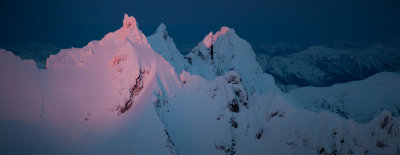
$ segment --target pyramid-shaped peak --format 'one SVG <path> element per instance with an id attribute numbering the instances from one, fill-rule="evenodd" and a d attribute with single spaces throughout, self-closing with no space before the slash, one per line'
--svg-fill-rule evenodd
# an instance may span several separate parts
<path id="1" fill-rule="evenodd" d="M 155 32 L 156 35 L 159 35 L 163 37 L 165 41 L 168 37 L 169 38 L 168 32 L 166 31 L 166 27 L 162 22 L 158 27 Z"/>
<path id="2" fill-rule="evenodd" d="M 156 30 L 156 33 L 161 33 L 166 32 L 166 27 L 164 23 L 161 23 Z"/>

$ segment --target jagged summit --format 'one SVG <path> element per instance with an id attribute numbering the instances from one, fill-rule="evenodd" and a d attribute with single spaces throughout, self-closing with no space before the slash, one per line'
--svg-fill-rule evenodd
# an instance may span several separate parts
<path id="1" fill-rule="evenodd" d="M 229 33 L 231 33 L 235 34 L 235 31 L 232 29 L 228 27 L 224 26 L 222 27 L 221 27 L 219 31 L 214 34 L 211 32 L 203 39 L 202 43 L 206 46 L 210 48 L 212 44 L 213 45 L 216 42 L 219 37 L 225 35 Z"/>
<path id="2" fill-rule="evenodd" d="M 138 30 L 138 28 L 136 20 L 133 16 L 128 16 L 125 12 L 123 22 L 123 27 L 126 29 L 132 28 L 133 29 Z"/>
<path id="3" fill-rule="evenodd" d="M 136 20 L 133 16 L 129 16 L 129 15 L 125 13 L 124 15 L 123 24 L 122 28 L 114 32 L 110 33 L 109 33 L 104 37 L 107 38 L 116 38 L 121 40 L 125 40 L 127 39 L 133 42 L 137 43 L 148 44 L 147 40 L 145 36 L 140 30 L 138 27 L 138 24 Z"/>
<path id="4" fill-rule="evenodd" d="M 212 42 L 215 43 L 216 40 L 221 36 L 226 35 L 235 34 L 235 33 L 234 29 L 229 28 L 225 26 L 221 27 L 219 31 L 214 34 Z"/>
<path id="5" fill-rule="evenodd" d="M 274 80 L 272 76 L 263 73 L 260 66 L 256 60 L 254 51 L 252 49 L 249 43 L 238 36 L 233 29 L 224 26 L 219 31 L 214 34 L 211 32 L 185 57 L 188 61 L 189 65 L 188 69 L 191 73 L 199 75 L 209 80 L 233 70 L 238 72 L 243 79 L 247 90 L 251 93 L 258 92 L 271 91 L 269 90 L 276 91 L 277 89 L 274 85 L 270 85 Z M 264 85 L 261 88 L 260 85 Z"/>

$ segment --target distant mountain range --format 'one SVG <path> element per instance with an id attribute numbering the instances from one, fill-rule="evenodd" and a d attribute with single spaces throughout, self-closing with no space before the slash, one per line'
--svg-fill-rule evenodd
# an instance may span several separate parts
<path id="1" fill-rule="evenodd" d="M 257 53 L 257 60 L 263 68 L 264 72 L 273 75 L 277 82 L 284 91 L 295 87 L 312 86 L 329 86 L 338 83 L 342 83 L 351 81 L 364 79 L 379 72 L 396 72 L 400 70 L 400 46 L 391 46 L 379 44 L 373 44 L 369 45 L 345 43 L 337 43 L 323 46 L 314 46 L 304 49 L 294 46 L 289 45 L 278 46 L 274 48 L 266 48 L 272 50 L 268 52 Z"/>

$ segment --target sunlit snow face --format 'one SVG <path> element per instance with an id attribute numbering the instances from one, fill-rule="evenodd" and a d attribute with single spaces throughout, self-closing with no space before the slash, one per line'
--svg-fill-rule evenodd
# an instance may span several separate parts
<path id="1" fill-rule="evenodd" d="M 7 110 L 0 114 L 2 119 L 21 121 L 28 123 L 38 124 L 38 128 L 50 128 L 54 137 L 63 137 L 66 141 L 77 142 L 89 135 L 107 135 L 120 124 L 118 115 L 125 112 L 131 108 L 135 107 L 134 103 L 140 103 L 140 92 L 143 90 L 144 78 L 151 79 L 150 72 L 150 68 L 158 68 L 153 66 L 158 62 L 153 60 L 154 54 L 147 42 L 145 37 L 137 27 L 136 20 L 132 17 L 126 15 L 121 29 L 107 35 L 100 41 L 93 41 L 86 46 L 80 49 L 75 48 L 63 50 L 57 55 L 53 55 L 47 60 L 47 70 L 37 70 L 31 62 L 23 62 L 10 55 L 2 58 L 11 57 L 14 61 L 9 63 L 16 67 L 21 65 L 20 69 L 26 71 L 10 72 L 8 81 L 13 81 L 20 84 L 16 87 L 11 85 L 6 94 L 21 94 L 20 91 L 26 92 L 23 98 L 9 96 L 7 101 L 1 105 L 3 110 L 13 108 L 14 111 Z M 140 108 L 134 110 L 139 114 Z M 3 51 L 2 54 L 8 54 Z"/>

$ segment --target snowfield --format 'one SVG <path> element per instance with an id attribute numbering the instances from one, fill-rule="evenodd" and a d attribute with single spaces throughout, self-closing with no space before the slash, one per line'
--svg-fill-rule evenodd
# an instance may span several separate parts
<path id="1" fill-rule="evenodd" d="M 22 60 L 8 51 L 0 50 L 0 126 L 0 154 L 7 154 L 367 154 L 400 154 L 400 119 L 388 111 L 376 111 L 369 122 L 360 123 L 328 111 L 310 110 L 301 106 L 302 100 L 296 99 L 296 95 L 282 93 L 276 85 L 272 76 L 262 72 L 249 43 L 237 36 L 234 30 L 223 26 L 220 31 L 207 35 L 187 56 L 182 56 L 176 48 L 172 38 L 168 36 L 165 25 L 161 24 L 154 34 L 147 38 L 138 28 L 135 18 L 125 15 L 122 28 L 106 35 L 100 41 L 92 41 L 82 48 L 65 49 L 49 57 L 46 63 L 46 69 L 37 69 L 33 60 Z M 371 105 L 377 108 L 381 105 Z"/>

